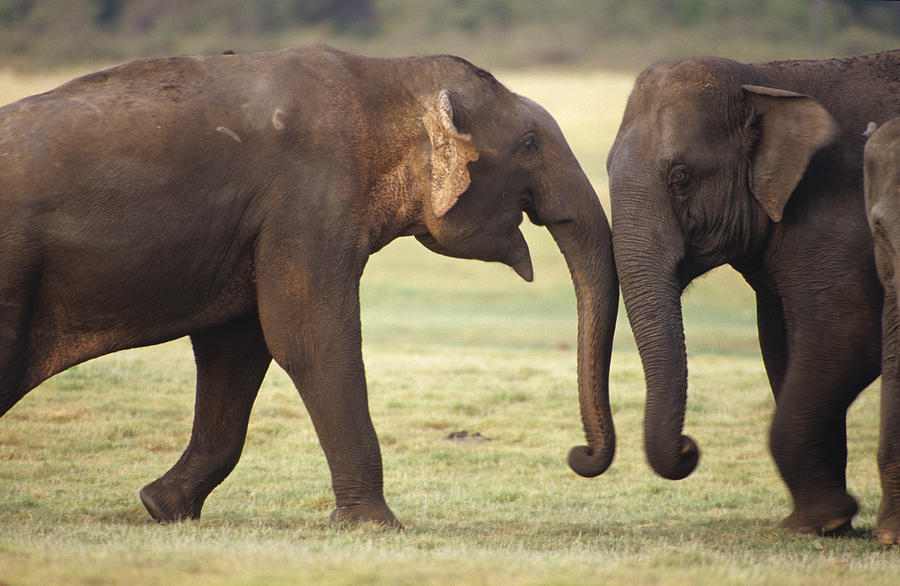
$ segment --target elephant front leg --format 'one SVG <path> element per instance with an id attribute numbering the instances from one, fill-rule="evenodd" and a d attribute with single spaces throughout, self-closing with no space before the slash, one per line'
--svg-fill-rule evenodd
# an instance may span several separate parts
<path id="1" fill-rule="evenodd" d="M 804 377 L 790 371 L 779 394 L 770 435 L 770 448 L 780 472 L 791 493 L 794 503 L 794 511 L 779 526 L 792 532 L 823 535 L 840 533 L 848 529 L 858 510 L 858 502 L 846 491 L 846 409 L 864 385 L 851 389 L 841 385 L 825 372 L 820 372 L 818 377 Z"/>
<path id="2" fill-rule="evenodd" d="M 885 284 L 885 298 L 882 319 L 883 336 L 880 440 L 878 454 L 878 462 L 883 496 L 878 512 L 875 531 L 876 537 L 884 544 L 900 544 L 900 357 L 898 353 L 900 349 L 900 326 L 896 290 L 888 280 Z"/>
<path id="3" fill-rule="evenodd" d="M 322 277 L 312 286 L 309 281 L 292 282 L 281 279 L 268 280 L 261 275 L 259 289 L 260 314 L 267 342 L 275 360 L 291 377 L 309 413 L 330 469 L 337 507 L 331 515 L 331 522 L 375 521 L 398 529 L 404 528 L 386 504 L 383 493 L 383 475 L 381 453 L 368 408 L 366 383 L 361 348 L 361 328 L 359 314 L 358 279 L 339 285 Z M 307 294 L 298 301 L 295 291 L 303 291 Z M 288 271 L 278 271 L 279 276 Z"/>
<path id="4" fill-rule="evenodd" d="M 846 491 L 846 412 L 855 397 L 877 376 L 880 365 L 877 311 L 861 311 L 850 318 L 833 315 L 830 308 L 841 304 L 835 302 L 817 305 L 801 294 L 800 300 L 781 298 L 780 303 L 762 303 L 766 319 L 759 320 L 761 347 L 775 396 L 776 407 L 770 432 L 770 450 L 793 499 L 794 510 L 779 526 L 795 533 L 834 534 L 847 530 L 858 509 L 857 501 Z M 854 289 L 842 305 L 866 307 Z M 792 319 L 787 321 L 788 310 Z"/>
<path id="5" fill-rule="evenodd" d="M 301 376 L 297 385 L 314 425 L 330 469 L 336 506 L 330 517 L 332 523 L 366 521 L 373 521 L 402 530 L 403 526 L 397 519 L 386 503 L 383 493 L 383 469 L 379 443 L 369 415 L 362 364 L 361 360 L 353 365 L 322 365 L 312 368 L 307 376 Z"/>
<path id="6" fill-rule="evenodd" d="M 878 510 L 875 533 L 880 542 L 891 545 L 900 543 L 900 381 L 898 381 L 894 369 L 894 376 L 882 378 L 881 405 L 881 427 L 878 460 L 882 491 L 882 500 Z"/>
<path id="7" fill-rule="evenodd" d="M 245 439 L 250 413 L 260 385 L 271 361 L 257 317 L 252 315 L 191 336 L 197 368 L 197 384 L 194 421 L 189 445 L 177 463 L 165 475 L 141 489 L 140 498 L 152 517 L 159 523 L 199 518 L 204 501 L 214 488 L 224 480 L 238 462 Z"/>

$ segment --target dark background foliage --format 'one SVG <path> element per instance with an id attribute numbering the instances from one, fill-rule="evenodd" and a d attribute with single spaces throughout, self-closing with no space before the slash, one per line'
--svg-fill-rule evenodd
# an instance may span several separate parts
<path id="1" fill-rule="evenodd" d="M 900 46 L 900 2 L 837 0 L 554 0 L 219 0 L 0 0 L 0 63 L 13 67 L 53 66 L 96 61 L 114 62 L 129 58 L 195 52 L 243 51 L 273 48 L 304 42 L 324 42 L 377 56 L 440 52 L 461 54 L 488 66 L 581 65 L 628 69 L 659 59 L 705 53 L 751 60 L 788 57 L 824 57 L 869 52 Z"/>

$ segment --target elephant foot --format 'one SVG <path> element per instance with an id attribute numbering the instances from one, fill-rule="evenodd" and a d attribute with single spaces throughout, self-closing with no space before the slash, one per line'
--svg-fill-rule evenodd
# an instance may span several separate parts
<path id="1" fill-rule="evenodd" d="M 897 507 L 891 505 L 887 498 L 883 498 L 878 513 L 875 530 L 875 536 L 882 544 L 889 545 L 896 545 L 900 544 L 900 512 Z"/>
<path id="2" fill-rule="evenodd" d="M 368 503 L 349 506 L 338 506 L 332 513 L 330 519 L 330 523 L 335 524 L 348 523 L 375 522 L 397 530 L 401 532 L 405 531 L 405 527 L 394 515 L 387 505 L 383 501 L 379 503 Z"/>
<path id="3" fill-rule="evenodd" d="M 834 537 L 845 535 L 852 530 L 852 520 L 858 510 L 858 506 L 855 500 L 848 495 L 844 495 L 841 505 L 824 512 L 820 506 L 817 510 L 796 510 L 779 524 L 779 527 L 795 534 L 811 534 Z"/>
<path id="4" fill-rule="evenodd" d="M 140 492 L 140 499 L 152 518 L 159 523 L 176 522 L 191 519 L 199 519 L 204 499 L 191 499 L 183 491 L 164 479 L 160 478 L 142 488 Z"/>
<path id="5" fill-rule="evenodd" d="M 813 520 L 806 518 L 797 518 L 793 514 L 779 523 L 779 528 L 786 529 L 788 532 L 798 534 L 810 534 L 835 537 L 849 533 L 852 529 L 852 517 L 844 517 L 825 520 Z"/>
<path id="6" fill-rule="evenodd" d="M 884 524 L 880 521 L 876 524 L 875 535 L 879 542 L 886 545 L 900 545 L 900 520 L 895 519 L 892 523 Z"/>

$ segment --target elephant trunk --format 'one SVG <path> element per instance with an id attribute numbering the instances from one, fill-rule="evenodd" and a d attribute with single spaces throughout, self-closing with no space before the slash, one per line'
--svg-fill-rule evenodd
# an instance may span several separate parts
<path id="1" fill-rule="evenodd" d="M 602 474 L 612 462 L 615 450 L 615 432 L 610 407 L 608 386 L 611 354 L 618 307 L 618 281 L 612 253 L 612 243 L 608 221 L 592 188 L 584 189 L 587 199 L 578 211 L 561 220 L 547 222 L 548 228 L 566 261 L 573 281 L 577 302 L 578 324 L 577 351 L 577 370 L 580 410 L 588 446 L 576 446 L 569 451 L 568 462 L 570 467 L 581 476 L 592 477 Z"/>
<path id="2" fill-rule="evenodd" d="M 699 449 L 692 438 L 682 435 L 687 397 L 687 363 L 681 302 L 682 287 L 677 275 L 678 255 L 664 252 L 671 247 L 640 239 L 630 236 L 642 232 L 647 234 L 647 226 L 633 226 L 614 217 L 614 249 L 617 268 L 620 276 L 623 298 L 642 362 L 647 390 L 644 431 L 645 449 L 650 466 L 660 475 L 668 479 L 677 480 L 688 476 L 695 468 L 699 459 Z M 667 233 L 664 229 L 650 232 L 661 235 Z"/>

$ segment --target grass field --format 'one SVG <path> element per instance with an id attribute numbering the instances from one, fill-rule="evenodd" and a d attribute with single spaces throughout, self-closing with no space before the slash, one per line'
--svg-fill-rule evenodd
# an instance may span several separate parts
<path id="1" fill-rule="evenodd" d="M 650 471 L 642 453 L 643 378 L 631 335 L 621 310 L 612 368 L 612 402 L 619 440 L 617 457 L 607 474 L 592 480 L 579 478 L 564 464 L 567 448 L 583 441 L 576 395 L 574 294 L 562 259 L 544 230 L 527 228 L 537 279 L 528 285 L 503 266 L 437 257 L 407 238 L 372 257 L 362 285 L 363 337 L 372 415 L 383 449 L 387 501 L 408 529 L 403 535 L 369 525 L 335 529 L 326 523 L 333 504 L 327 465 L 302 404 L 284 373 L 273 366 L 257 401 L 241 463 L 208 500 L 201 521 L 159 526 L 151 521 L 137 498 L 137 491 L 176 462 L 189 437 L 193 400 L 192 356 L 187 340 L 107 356 L 62 373 L 28 395 L 0 421 L 0 583 L 17 584 L 602 584 L 896 584 L 900 576 L 900 551 L 878 545 L 871 531 L 880 495 L 875 458 L 878 429 L 878 385 L 865 392 L 850 411 L 848 484 L 862 504 L 852 537 L 837 539 L 788 536 L 774 527 L 789 511 L 789 498 L 765 446 L 773 403 L 757 348 L 753 299 L 749 288 L 729 269 L 720 269 L 695 284 L 684 298 L 691 384 L 686 427 L 704 452 L 695 474 L 677 483 L 663 480 Z M 556 117 L 606 203 L 604 160 L 631 85 L 631 77 L 587 71 L 497 74 L 509 87 L 543 103 Z M 0 72 L 0 104 L 53 86 L 71 74 L 24 77 Z M 480 432 L 492 441 L 455 443 L 444 438 L 456 431 Z"/>

